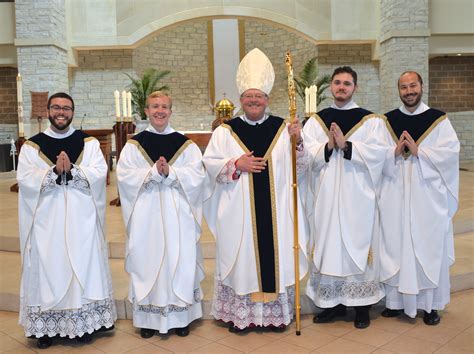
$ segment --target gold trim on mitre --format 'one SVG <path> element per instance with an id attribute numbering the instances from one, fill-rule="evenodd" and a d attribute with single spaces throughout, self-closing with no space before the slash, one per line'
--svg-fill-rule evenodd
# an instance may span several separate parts
<path id="1" fill-rule="evenodd" d="M 257 48 L 253 48 L 241 61 L 238 68 L 236 78 L 236 83 L 240 96 L 247 90 L 252 89 L 257 89 L 268 95 L 271 91 L 275 80 L 275 75 L 273 67 L 269 59 L 262 51 Z"/>

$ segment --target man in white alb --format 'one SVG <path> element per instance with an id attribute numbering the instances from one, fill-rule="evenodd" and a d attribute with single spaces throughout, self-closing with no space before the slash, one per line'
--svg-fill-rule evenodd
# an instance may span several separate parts
<path id="1" fill-rule="evenodd" d="M 450 300 L 449 266 L 454 263 L 454 252 L 452 219 L 458 206 L 459 162 L 460 143 L 446 113 L 430 108 L 421 101 L 423 93 L 423 80 L 417 72 L 407 71 L 399 77 L 398 88 L 402 106 L 386 114 L 390 135 L 391 147 L 387 156 L 380 193 L 381 239 L 381 255 L 382 259 L 381 278 L 386 288 L 386 308 L 381 315 L 385 317 L 395 317 L 403 312 L 410 317 L 415 318 L 418 308 L 424 311 L 423 321 L 428 325 L 437 325 L 441 320 L 436 310 L 442 310 Z"/>
<path id="2" fill-rule="evenodd" d="M 172 98 L 165 93 L 157 91 L 148 96 L 145 111 L 150 121 L 147 129 L 128 140 L 121 153 L 117 168 L 117 178 L 124 220 L 128 237 L 126 251 L 125 267 L 130 276 L 129 298 L 133 306 L 133 324 L 140 329 L 140 333 L 143 338 L 150 338 L 157 332 L 165 335 L 171 330 L 179 336 L 187 336 L 189 332 L 189 323 L 202 316 L 201 302 L 203 295 L 200 283 L 204 277 L 203 267 L 199 245 L 202 215 L 202 186 L 205 176 L 200 149 L 192 141 L 172 128 L 169 121 L 172 114 Z"/>

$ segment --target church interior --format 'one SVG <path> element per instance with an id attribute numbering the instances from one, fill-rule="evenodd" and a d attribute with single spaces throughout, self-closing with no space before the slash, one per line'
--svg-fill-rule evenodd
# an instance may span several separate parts
<path id="1" fill-rule="evenodd" d="M 46 129 L 49 123 L 44 108 L 46 96 L 59 91 L 67 92 L 76 100 L 73 126 L 98 138 L 109 168 L 107 189 L 106 236 L 118 319 L 114 331 L 98 334 L 90 345 L 84 345 L 63 339 L 48 350 L 61 352 L 132 353 L 161 352 L 302 352 L 434 352 L 439 353 L 474 352 L 474 84 L 474 0 L 468 0 L 318 0 L 234 1 L 212 0 L 192 1 L 102 0 L 0 0 L 0 104 L 0 352 L 38 352 L 34 340 L 26 338 L 18 322 L 21 265 L 18 219 L 18 195 L 15 190 L 17 153 L 22 141 Z M 205 224 L 200 240 L 205 268 L 203 318 L 193 323 L 189 337 L 164 336 L 142 339 L 131 321 L 131 307 L 127 299 L 129 279 L 124 269 L 126 234 L 120 207 L 113 203 L 118 198 L 116 175 L 117 153 L 130 133 L 143 130 L 148 124 L 138 113 L 116 108 L 114 92 L 131 91 L 132 79 L 139 79 L 150 69 L 168 72 L 158 83 L 167 87 L 173 99 L 172 127 L 190 137 L 204 150 L 217 120 L 240 113 L 239 98 L 235 85 L 235 72 L 240 61 L 252 48 L 260 48 L 271 59 L 275 72 L 275 81 L 269 104 L 271 112 L 282 117 L 288 116 L 288 96 L 286 82 L 285 53 L 291 50 L 296 76 L 310 59 L 316 57 L 319 76 L 331 74 L 336 67 L 349 65 L 358 72 L 359 86 L 354 98 L 360 106 L 381 114 L 400 106 L 396 81 L 402 72 L 413 69 L 423 76 L 423 101 L 430 106 L 446 112 L 461 143 L 459 207 L 453 220 L 456 261 L 450 269 L 451 302 L 441 314 L 443 320 L 439 326 L 424 326 L 421 318 L 385 318 L 379 315 L 384 307 L 383 300 L 371 309 L 372 325 L 363 331 L 353 328 L 351 311 L 346 320 L 328 324 L 313 324 L 312 318 L 316 308 L 303 292 L 306 279 L 301 281 L 302 335 L 296 337 L 294 323 L 283 334 L 262 330 L 239 335 L 231 334 L 224 325 L 211 319 L 210 312 L 214 285 L 215 241 Z M 298 96 L 297 106 L 300 119 L 307 116 L 304 99 Z M 331 105 L 330 92 L 326 89 L 317 110 Z"/>

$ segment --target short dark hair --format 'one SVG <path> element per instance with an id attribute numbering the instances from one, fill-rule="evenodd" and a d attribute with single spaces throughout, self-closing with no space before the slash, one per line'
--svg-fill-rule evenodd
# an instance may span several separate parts
<path id="1" fill-rule="evenodd" d="M 422 84 L 423 86 L 423 80 L 421 76 L 418 72 L 414 71 L 406 71 L 402 73 L 399 78 L 397 82 L 397 87 L 399 86 L 399 82 L 401 77 L 406 74 L 416 74 L 419 82 L 421 86 Z"/>
<path id="2" fill-rule="evenodd" d="M 71 96 L 66 93 L 62 92 L 57 92 L 49 97 L 47 104 L 47 107 L 49 110 L 52 99 L 57 98 L 64 98 L 70 100 L 72 104 L 72 108 L 73 112 L 75 110 L 75 106 L 74 101 Z"/>
<path id="3" fill-rule="evenodd" d="M 357 85 L 357 73 L 349 66 L 343 66 L 335 69 L 331 77 L 331 81 L 333 80 L 336 75 L 343 73 L 347 73 L 351 75 L 353 77 L 354 85 Z"/>

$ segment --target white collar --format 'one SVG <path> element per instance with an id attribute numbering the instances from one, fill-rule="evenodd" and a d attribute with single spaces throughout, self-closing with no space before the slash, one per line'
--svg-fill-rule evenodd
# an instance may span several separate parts
<path id="1" fill-rule="evenodd" d="M 72 125 L 70 125 L 68 131 L 67 131 L 64 133 L 60 133 L 54 132 L 49 126 L 44 132 L 44 134 L 53 138 L 59 139 L 63 139 L 68 137 L 72 135 L 75 131 L 75 130 Z"/>
<path id="2" fill-rule="evenodd" d="M 239 117 L 243 120 L 243 121 L 251 125 L 253 125 L 262 124 L 269 116 L 265 113 L 263 117 L 259 120 L 258 121 L 254 121 L 247 118 L 245 114 Z"/>
<path id="3" fill-rule="evenodd" d="M 164 130 L 163 132 L 160 132 L 155 129 L 150 123 L 146 129 L 146 131 L 147 131 L 151 132 L 155 134 L 164 135 L 170 134 L 174 132 L 176 131 L 168 124 Z"/>
<path id="4" fill-rule="evenodd" d="M 405 105 L 400 106 L 399 109 L 401 112 L 407 115 L 417 115 L 422 113 L 429 109 L 429 108 L 426 104 L 421 101 L 417 108 L 416 109 L 413 113 L 409 112 L 406 108 Z"/>
<path id="5" fill-rule="evenodd" d="M 351 99 L 350 101 L 343 106 L 342 107 L 338 107 L 334 101 L 331 105 L 331 109 L 332 108 L 340 110 L 347 110 L 355 108 L 356 108 L 360 107 Z"/>

